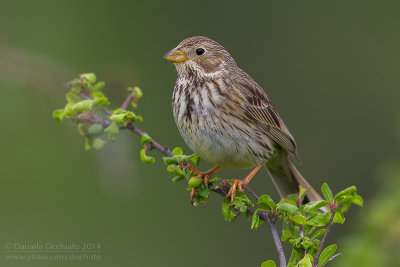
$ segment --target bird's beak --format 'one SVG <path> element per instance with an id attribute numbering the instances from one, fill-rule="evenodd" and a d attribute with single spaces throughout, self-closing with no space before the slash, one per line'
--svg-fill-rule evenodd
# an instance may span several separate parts
<path id="1" fill-rule="evenodd" d="M 170 51 L 165 55 L 164 54 L 164 58 L 169 61 L 175 63 L 183 62 L 189 59 L 185 53 L 177 49 L 174 49 Z"/>

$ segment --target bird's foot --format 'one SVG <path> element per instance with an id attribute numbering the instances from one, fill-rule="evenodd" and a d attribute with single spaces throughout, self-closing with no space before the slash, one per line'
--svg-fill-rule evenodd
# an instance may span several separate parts
<path id="1" fill-rule="evenodd" d="M 228 196 L 230 196 L 231 202 L 233 202 L 235 197 L 237 187 L 239 190 L 239 192 L 244 193 L 243 184 L 245 187 L 248 183 L 247 181 L 247 184 L 245 180 L 242 180 L 234 179 L 231 186 L 229 191 L 227 195 Z"/>
<path id="2" fill-rule="evenodd" d="M 209 170 L 205 172 L 201 172 L 199 171 L 189 163 L 189 164 L 186 165 L 186 168 L 192 171 L 195 175 L 204 179 L 204 183 L 207 187 L 208 186 L 208 182 L 211 178 L 213 174 L 217 172 L 221 167 L 222 166 L 217 165 L 212 168 Z"/>
<path id="3" fill-rule="evenodd" d="M 250 181 L 252 178 L 259 170 L 263 165 L 261 164 L 253 168 L 251 172 L 242 180 L 236 180 L 238 179 L 233 180 L 232 186 L 231 187 L 227 195 L 228 196 L 230 196 L 231 200 L 231 202 L 233 202 L 235 197 L 236 189 L 237 187 L 239 190 L 239 192 L 244 193 L 244 191 L 243 186 L 247 186 Z"/>

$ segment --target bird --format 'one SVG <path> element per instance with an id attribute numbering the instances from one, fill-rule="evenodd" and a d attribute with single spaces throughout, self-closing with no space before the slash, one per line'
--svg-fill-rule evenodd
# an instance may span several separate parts
<path id="1" fill-rule="evenodd" d="M 233 202 L 237 191 L 244 192 L 244 188 L 258 171 L 264 166 L 271 178 L 281 198 L 285 198 L 290 194 L 297 194 L 300 186 L 307 190 L 305 200 L 315 202 L 322 199 L 295 167 L 293 160 L 299 159 L 296 142 L 265 92 L 250 75 L 238 67 L 237 63 L 224 47 L 217 42 L 205 36 L 195 36 L 183 40 L 163 57 L 176 65 L 177 77 L 172 96 L 172 105 L 173 115 L 178 129 L 188 147 L 201 158 L 216 166 L 206 172 L 200 172 L 190 165 L 189 169 L 201 177 L 208 179 L 221 168 L 251 169 L 250 173 L 243 179 L 234 179 L 227 195 Z"/>

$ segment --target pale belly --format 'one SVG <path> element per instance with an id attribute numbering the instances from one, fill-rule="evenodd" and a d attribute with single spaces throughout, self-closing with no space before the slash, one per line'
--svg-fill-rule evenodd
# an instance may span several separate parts
<path id="1" fill-rule="evenodd" d="M 213 164 L 220 165 L 224 167 L 237 168 L 251 168 L 267 160 L 270 156 L 270 150 L 260 145 L 257 141 L 257 136 L 253 129 L 247 129 L 248 133 L 239 130 L 228 123 L 221 122 L 218 118 L 211 119 L 210 116 L 199 118 L 198 124 L 192 124 L 188 127 L 187 123 L 177 121 L 178 128 L 187 145 L 197 154 L 203 159 Z M 235 124 L 239 124 L 236 120 Z"/>
<path id="2" fill-rule="evenodd" d="M 173 96 L 173 111 L 175 120 L 182 137 L 190 148 L 203 159 L 213 164 L 220 165 L 224 167 L 241 168 L 251 168 L 261 163 L 265 162 L 270 158 L 274 145 L 272 141 L 256 126 L 244 122 L 240 107 L 236 110 L 226 107 L 226 96 L 219 94 L 216 88 L 213 84 L 207 86 L 207 88 L 196 89 L 188 87 L 189 81 L 178 79 Z M 220 90 L 227 90 L 222 83 Z"/>

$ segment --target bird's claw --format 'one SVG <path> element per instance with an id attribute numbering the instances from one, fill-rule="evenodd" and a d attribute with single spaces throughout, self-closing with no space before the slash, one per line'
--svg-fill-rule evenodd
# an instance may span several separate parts
<path id="1" fill-rule="evenodd" d="M 190 197 L 191 203 L 193 206 L 195 194 L 195 188 L 192 188 L 191 190 Z"/>
<path id="2" fill-rule="evenodd" d="M 227 195 L 228 196 L 230 196 L 231 202 L 233 202 L 235 197 L 237 187 L 241 193 L 244 193 L 243 185 L 246 185 L 245 181 L 241 180 L 234 179 L 230 189 Z"/>
<path id="3" fill-rule="evenodd" d="M 222 167 L 218 166 L 218 165 L 209 170 L 205 172 L 201 172 L 196 169 L 193 165 L 189 164 L 185 167 L 190 170 L 195 174 L 200 177 L 204 179 L 204 182 L 205 186 L 208 186 L 208 182 L 209 180 L 215 172 L 216 172 Z"/>

